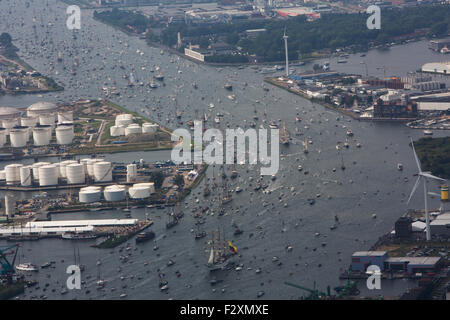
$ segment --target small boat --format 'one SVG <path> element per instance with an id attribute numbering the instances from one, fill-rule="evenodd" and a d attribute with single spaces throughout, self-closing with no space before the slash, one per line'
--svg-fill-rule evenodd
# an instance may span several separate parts
<path id="1" fill-rule="evenodd" d="M 224 88 L 230 91 L 232 90 L 232 85 L 231 84 L 227 82 L 224 86 Z"/>
<path id="2" fill-rule="evenodd" d="M 424 135 L 433 135 L 433 132 L 430 130 L 425 130 L 423 131 Z"/>
<path id="3" fill-rule="evenodd" d="M 151 231 L 146 231 L 148 232 L 142 232 L 138 234 L 135 241 L 138 243 L 144 242 L 153 239 L 155 237 L 155 233 Z"/>
<path id="4" fill-rule="evenodd" d="M 29 263 L 24 263 L 16 266 L 16 269 L 19 271 L 38 271 L 38 267 L 33 264 Z"/>
<path id="5" fill-rule="evenodd" d="M 238 193 L 242 192 L 242 188 L 238 186 L 237 186 L 235 190 L 236 193 Z"/>
<path id="6" fill-rule="evenodd" d="M 46 262 L 40 266 L 42 267 L 40 268 L 47 268 L 51 266 L 51 263 L 50 262 Z"/>
<path id="7" fill-rule="evenodd" d="M 353 136 L 353 132 L 350 130 L 352 129 L 348 129 L 346 134 L 348 135 L 346 136 Z"/>
<path id="8" fill-rule="evenodd" d="M 397 164 L 397 169 L 400 171 L 404 170 L 403 169 L 403 165 L 400 163 Z"/>

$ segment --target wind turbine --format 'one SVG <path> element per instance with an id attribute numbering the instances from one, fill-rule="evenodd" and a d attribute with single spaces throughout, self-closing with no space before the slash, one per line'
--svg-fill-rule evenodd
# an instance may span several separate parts
<path id="1" fill-rule="evenodd" d="M 424 202 L 425 206 L 426 224 L 426 240 L 429 241 L 431 240 L 430 223 L 430 219 L 428 209 L 427 199 L 428 195 L 427 187 L 428 179 L 432 179 L 440 181 L 445 181 L 445 179 L 440 178 L 433 175 L 429 172 L 423 172 L 421 168 L 420 162 L 416 153 L 413 142 L 411 137 L 411 143 L 415 159 L 419 172 L 417 173 L 418 177 L 414 185 L 410 195 L 407 202 L 408 205 L 411 199 L 422 179 L 423 179 L 424 183 Z"/>
<path id="2" fill-rule="evenodd" d="M 285 47 L 285 51 L 286 67 L 286 76 L 288 79 L 289 75 L 289 71 L 288 54 L 288 46 L 287 42 L 288 36 L 286 34 L 286 28 L 285 26 L 283 37 Z"/>

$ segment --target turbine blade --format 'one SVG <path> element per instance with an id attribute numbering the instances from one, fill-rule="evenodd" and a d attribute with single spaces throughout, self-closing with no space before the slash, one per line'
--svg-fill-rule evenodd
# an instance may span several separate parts
<path id="1" fill-rule="evenodd" d="M 420 173 L 421 171 L 422 173 L 420 162 L 416 153 L 414 145 L 412 138 L 411 139 L 411 143 L 415 159 L 417 165 Z"/>
<path id="2" fill-rule="evenodd" d="M 442 195 L 432 192 L 428 192 L 428 195 L 432 196 L 436 196 L 439 197 Z"/>
<path id="3" fill-rule="evenodd" d="M 421 171 L 420 175 L 425 177 L 428 178 L 429 178 L 441 181 L 446 181 L 445 179 L 438 177 L 428 173 L 422 172 Z"/>
<path id="4" fill-rule="evenodd" d="M 407 203 L 408 205 L 417 188 L 420 182 L 421 176 L 419 176 L 415 183 L 408 199 Z"/>

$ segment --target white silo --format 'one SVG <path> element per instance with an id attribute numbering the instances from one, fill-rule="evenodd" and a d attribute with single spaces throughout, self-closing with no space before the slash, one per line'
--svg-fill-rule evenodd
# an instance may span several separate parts
<path id="1" fill-rule="evenodd" d="M 6 183 L 9 184 L 18 184 L 20 181 L 20 168 L 24 165 L 20 164 L 12 164 L 5 166 L 5 175 Z"/>
<path id="2" fill-rule="evenodd" d="M 133 186 L 144 187 L 148 187 L 149 189 L 150 194 L 151 194 L 155 193 L 155 189 L 154 184 L 153 182 L 144 182 L 142 183 L 138 183 L 133 185 Z"/>
<path id="3" fill-rule="evenodd" d="M 125 128 L 125 135 L 127 136 L 131 134 L 138 134 L 142 133 L 142 130 L 139 124 L 131 124 Z"/>
<path id="4" fill-rule="evenodd" d="M 39 185 L 42 186 L 48 186 L 57 185 L 58 183 L 58 168 L 54 165 L 45 165 L 47 166 L 43 166 L 39 167 Z"/>
<path id="5" fill-rule="evenodd" d="M 105 187 L 104 192 L 104 197 L 106 201 L 120 201 L 125 200 L 126 196 L 126 191 L 124 186 L 122 185 L 113 185 Z"/>
<path id="6" fill-rule="evenodd" d="M 151 191 L 152 191 L 150 186 L 148 184 L 142 183 L 138 183 L 140 184 L 135 184 L 127 190 L 131 198 L 136 199 L 142 199 L 150 197 Z"/>
<path id="7" fill-rule="evenodd" d="M 64 112 L 59 112 L 57 118 L 58 118 L 58 122 L 59 124 L 64 123 L 73 123 L 73 112 L 71 111 L 62 111 Z"/>
<path id="8" fill-rule="evenodd" d="M 10 138 L 11 146 L 14 147 L 25 147 L 28 139 L 28 128 L 26 128 L 20 127 L 22 128 L 18 128 L 12 129 L 10 131 Z"/>
<path id="9" fill-rule="evenodd" d="M 0 170 L 0 180 L 6 180 L 6 174 L 5 170 Z"/>
<path id="10" fill-rule="evenodd" d="M 4 128 L 0 128 L 0 147 L 3 147 L 6 143 L 7 137 L 7 133 L 5 129 Z"/>
<path id="11" fill-rule="evenodd" d="M 20 168 L 20 182 L 21 186 L 31 186 L 32 183 L 31 168 L 30 166 L 24 166 Z"/>
<path id="12" fill-rule="evenodd" d="M 94 163 L 93 167 L 94 171 L 94 176 L 95 182 L 107 182 L 112 181 L 112 167 L 111 162 L 101 161 L 103 162 L 98 162 Z"/>
<path id="13" fill-rule="evenodd" d="M 33 130 L 33 137 L 34 145 L 37 146 L 42 146 L 49 145 L 51 137 L 51 126 L 38 126 L 40 127 L 35 127 Z"/>
<path id="14" fill-rule="evenodd" d="M 100 187 L 92 186 L 88 186 L 90 187 L 81 188 L 79 192 L 79 202 L 84 203 L 89 203 L 96 202 L 100 201 L 101 195 L 101 189 Z"/>
<path id="15" fill-rule="evenodd" d="M 34 163 L 32 166 L 33 179 L 36 181 L 39 181 L 39 167 L 45 166 L 51 164 L 48 162 L 36 162 L 38 163 Z"/>
<path id="16" fill-rule="evenodd" d="M 84 184 L 85 182 L 85 178 L 84 165 L 80 163 L 73 163 L 75 164 L 70 164 L 66 166 L 67 183 L 70 184 Z"/>
<path id="17" fill-rule="evenodd" d="M 73 126 L 65 125 L 61 125 L 63 126 L 59 126 L 55 129 L 56 137 L 57 144 L 63 145 L 64 144 L 71 144 L 73 140 L 74 136 L 74 130 Z"/>
<path id="18" fill-rule="evenodd" d="M 142 126 L 142 133 L 155 133 L 159 127 L 159 125 L 150 123 L 144 123 Z"/>
<path id="19" fill-rule="evenodd" d="M 128 164 L 127 167 L 127 182 L 131 182 L 135 181 L 135 180 L 137 176 L 137 165 L 135 164 Z"/>
<path id="20" fill-rule="evenodd" d="M 47 125 L 54 126 L 55 124 L 55 116 L 53 113 L 49 113 L 47 114 L 43 114 L 39 115 L 39 124 L 42 125 Z"/>

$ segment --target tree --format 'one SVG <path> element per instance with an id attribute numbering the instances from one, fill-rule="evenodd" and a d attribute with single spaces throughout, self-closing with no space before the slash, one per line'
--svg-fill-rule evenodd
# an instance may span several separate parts
<path id="1" fill-rule="evenodd" d="M 152 179 L 155 185 L 156 190 L 157 189 L 161 188 L 162 185 L 164 180 L 164 176 L 162 172 L 158 171 L 159 172 L 153 172 L 151 175 L 151 181 Z"/>
<path id="2" fill-rule="evenodd" d="M 7 47 L 7 46 L 11 45 L 12 39 L 12 37 L 7 33 L 2 33 L 0 36 L 0 45 Z"/>
<path id="3" fill-rule="evenodd" d="M 184 186 L 184 176 L 180 174 L 177 174 L 174 178 L 174 182 L 179 188 L 183 188 Z"/>

